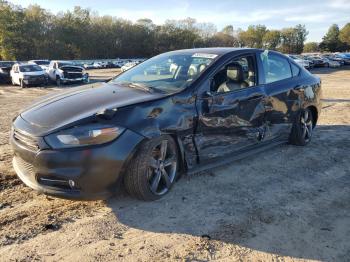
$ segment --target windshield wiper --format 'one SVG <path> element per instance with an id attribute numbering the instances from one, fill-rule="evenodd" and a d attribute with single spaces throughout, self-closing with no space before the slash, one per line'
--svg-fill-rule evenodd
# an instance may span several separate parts
<path id="1" fill-rule="evenodd" d="M 132 88 L 138 89 L 146 91 L 151 92 L 153 91 L 153 87 L 147 86 L 143 84 L 139 83 L 124 81 L 122 82 L 113 82 L 116 84 L 123 85 L 121 86 L 126 86 Z"/>

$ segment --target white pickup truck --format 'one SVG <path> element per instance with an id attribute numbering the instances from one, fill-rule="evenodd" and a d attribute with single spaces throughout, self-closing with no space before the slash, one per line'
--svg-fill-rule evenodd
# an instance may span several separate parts
<path id="1" fill-rule="evenodd" d="M 50 80 L 56 82 L 57 86 L 59 86 L 62 84 L 68 83 L 81 82 L 88 83 L 89 81 L 89 76 L 87 72 L 86 74 L 83 67 L 77 66 L 73 63 L 69 61 L 60 61 L 54 60 L 56 61 L 51 61 L 46 72 L 47 72 L 48 76 Z"/>

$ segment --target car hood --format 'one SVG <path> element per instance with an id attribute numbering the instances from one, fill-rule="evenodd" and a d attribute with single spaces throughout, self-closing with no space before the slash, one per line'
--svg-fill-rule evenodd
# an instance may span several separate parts
<path id="1" fill-rule="evenodd" d="M 82 87 L 66 92 L 45 98 L 38 102 L 27 108 L 21 113 L 21 117 L 32 125 L 35 130 L 40 129 L 42 133 L 46 133 L 74 122 L 94 115 L 99 112 L 109 109 L 113 109 L 122 107 L 159 98 L 164 96 L 167 94 L 155 92 L 151 92 L 133 88 L 119 86 L 114 84 L 103 84 L 98 87 Z"/>
<path id="2" fill-rule="evenodd" d="M 30 76 L 37 76 L 45 74 L 45 72 L 43 71 L 35 71 L 31 72 L 22 72 L 23 75 Z"/>

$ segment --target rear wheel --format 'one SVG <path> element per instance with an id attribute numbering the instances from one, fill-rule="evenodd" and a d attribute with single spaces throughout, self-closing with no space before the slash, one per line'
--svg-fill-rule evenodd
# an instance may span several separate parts
<path id="1" fill-rule="evenodd" d="M 160 198 L 169 192 L 176 179 L 178 164 L 177 148 L 173 139 L 169 136 L 161 136 L 161 137 L 148 141 L 141 145 L 141 147 L 128 169 L 124 182 L 127 191 L 131 195 L 139 199 L 146 200 L 146 201 L 155 200 Z"/>
<path id="2" fill-rule="evenodd" d="M 313 115 L 310 109 L 306 108 L 301 111 L 295 121 L 293 125 L 292 130 L 290 137 L 290 143 L 295 145 L 299 145 L 303 146 L 307 144 L 311 141 L 313 130 Z"/>

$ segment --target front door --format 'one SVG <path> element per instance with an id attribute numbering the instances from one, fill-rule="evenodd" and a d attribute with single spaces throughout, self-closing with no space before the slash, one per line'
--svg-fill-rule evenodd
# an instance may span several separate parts
<path id="1" fill-rule="evenodd" d="M 208 90 L 197 99 L 198 119 L 198 127 L 196 131 L 195 140 L 199 157 L 200 163 L 208 163 L 224 156 L 227 156 L 233 153 L 238 153 L 256 145 L 264 138 L 265 129 L 264 124 L 264 116 L 265 112 L 264 103 L 265 94 L 263 86 L 257 84 L 257 69 L 254 55 L 246 55 L 238 58 L 235 58 L 223 66 L 215 75 L 210 82 L 206 83 Z"/>

